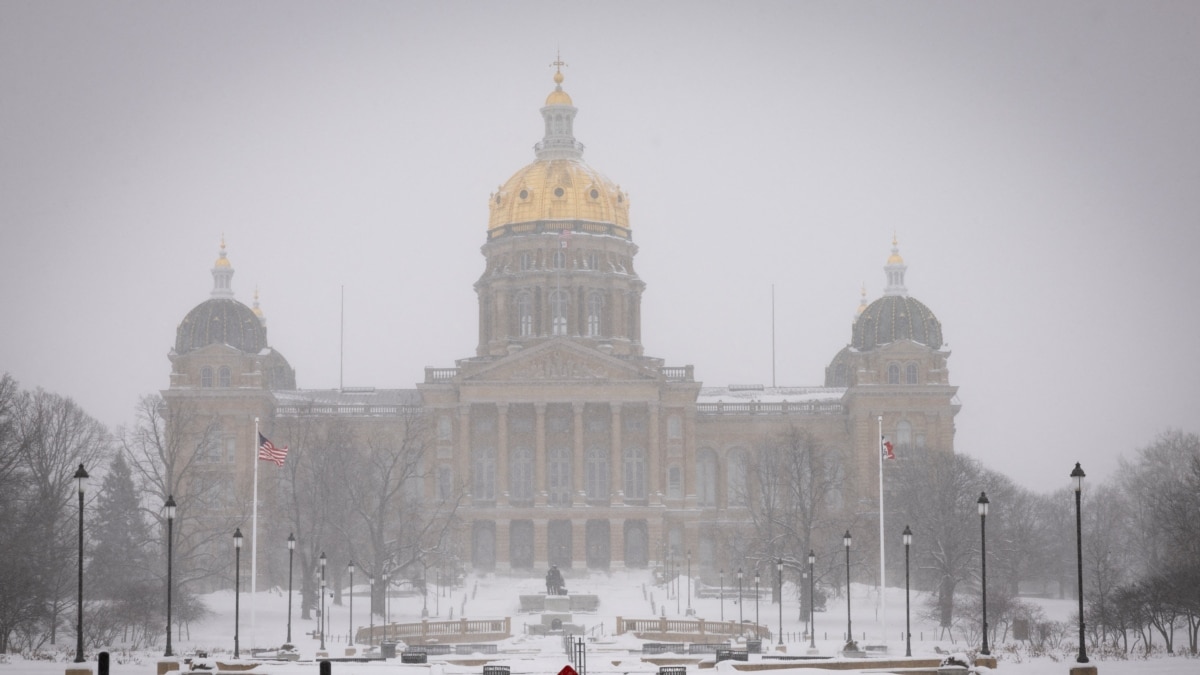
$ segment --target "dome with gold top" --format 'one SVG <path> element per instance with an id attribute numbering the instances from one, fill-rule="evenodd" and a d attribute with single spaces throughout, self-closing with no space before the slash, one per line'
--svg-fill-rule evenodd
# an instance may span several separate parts
<path id="1" fill-rule="evenodd" d="M 545 124 L 544 139 L 535 146 L 536 160 L 516 172 L 489 197 L 489 238 L 512 234 L 554 232 L 567 229 L 629 237 L 628 196 L 617 185 L 582 160 L 583 146 L 573 136 L 573 121 L 577 111 L 570 96 L 562 89 L 563 76 L 560 69 L 554 76 L 555 86 L 541 111 Z"/>
<path id="2" fill-rule="evenodd" d="M 852 346 L 859 351 L 866 351 L 901 340 L 910 340 L 934 349 L 941 349 L 943 340 L 941 323 L 929 308 L 917 299 L 909 296 L 904 279 L 907 268 L 899 252 L 897 239 L 893 237 L 891 253 L 884 268 L 888 283 L 883 296 L 865 307 L 860 306 L 852 330 Z"/>

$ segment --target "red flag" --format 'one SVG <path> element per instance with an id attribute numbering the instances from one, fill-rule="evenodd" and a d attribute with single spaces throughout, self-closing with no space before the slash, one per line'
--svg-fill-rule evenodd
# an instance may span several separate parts
<path id="1" fill-rule="evenodd" d="M 277 448 L 264 436 L 260 432 L 258 435 L 258 459 L 275 463 L 277 466 L 282 467 L 288 452 L 288 447 Z"/>
<path id="2" fill-rule="evenodd" d="M 887 460 L 895 459 L 894 448 L 893 444 L 885 437 L 881 437 L 881 446 L 884 459 L 889 459 Z"/>

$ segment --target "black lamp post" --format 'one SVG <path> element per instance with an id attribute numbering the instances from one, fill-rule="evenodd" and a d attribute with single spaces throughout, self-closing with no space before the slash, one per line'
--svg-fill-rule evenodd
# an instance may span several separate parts
<path id="1" fill-rule="evenodd" d="M 319 628 L 320 634 L 320 650 L 326 650 L 325 637 L 325 620 L 326 616 L 325 597 L 326 580 L 325 573 L 327 558 L 323 551 L 319 557 L 320 583 L 320 624 Z"/>
<path id="2" fill-rule="evenodd" d="M 348 645 L 354 645 L 353 624 L 353 607 L 354 587 L 353 582 L 354 564 L 351 560 L 348 566 L 350 585 L 349 591 L 350 595 L 349 604 L 349 626 Z"/>
<path id="3" fill-rule="evenodd" d="M 982 615 L 983 637 L 981 654 L 986 656 L 990 654 L 988 639 L 986 576 L 986 530 L 985 525 L 989 502 L 985 492 L 982 492 L 977 502 L 981 525 L 981 578 L 982 600 Z"/>
<path id="4" fill-rule="evenodd" d="M 778 645 L 782 647 L 783 643 L 782 621 L 783 609 L 782 583 L 783 565 L 782 560 L 780 557 L 777 561 L 777 582 L 779 602 L 779 622 Z"/>
<path id="5" fill-rule="evenodd" d="M 756 568 L 754 582 L 755 580 L 755 638 L 760 640 L 759 625 L 760 627 L 759 606 L 759 597 L 760 575 Z"/>
<path id="6" fill-rule="evenodd" d="M 239 645 L 240 607 L 240 553 L 243 541 L 243 536 L 238 527 L 233 534 L 235 550 L 235 619 L 234 652 L 233 657 L 238 659 L 240 654 Z"/>
<path id="7" fill-rule="evenodd" d="M 374 615 L 373 605 L 374 591 L 374 578 L 373 574 L 369 574 L 368 578 L 369 588 L 369 635 L 368 644 L 373 646 L 374 644 L 373 619 Z"/>
<path id="8" fill-rule="evenodd" d="M 293 563 L 296 541 L 293 533 L 290 533 L 287 542 L 287 547 L 289 551 L 289 571 L 288 604 L 287 635 L 286 642 L 291 646 L 292 606 L 293 584 Z"/>
<path id="9" fill-rule="evenodd" d="M 905 634 L 906 640 L 906 657 L 911 657 L 910 607 L 909 558 L 909 554 L 912 537 L 912 533 L 910 528 L 907 524 L 902 534 L 905 551 L 905 579 L 906 601 L 906 630 Z"/>
<path id="10" fill-rule="evenodd" d="M 737 573 L 738 585 L 738 597 L 739 619 L 739 631 L 744 633 L 743 602 L 742 584 L 743 576 L 743 572 L 741 568 L 739 568 Z"/>
<path id="11" fill-rule="evenodd" d="M 89 476 L 81 462 L 74 476 L 77 484 L 79 512 L 78 543 L 78 584 L 77 607 L 77 641 L 75 663 L 81 663 L 85 661 L 83 635 L 83 569 L 84 547 L 83 541 L 84 521 L 84 498 L 86 483 Z"/>
<path id="12" fill-rule="evenodd" d="M 850 586 L 851 582 L 850 575 L 850 550 L 852 541 L 851 535 L 847 529 L 843 539 L 846 556 L 846 566 L 847 586 L 846 590 L 847 604 L 847 643 L 853 641 L 851 618 Z"/>
<path id="13" fill-rule="evenodd" d="M 1089 659 L 1086 653 L 1085 640 L 1084 599 L 1082 554 L 1081 496 L 1083 481 L 1085 474 L 1081 467 L 1080 463 L 1077 462 L 1070 475 L 1074 482 L 1077 529 L 1077 559 L 1079 614 L 1079 649 L 1076 661 L 1080 663 L 1088 663 Z"/>
<path id="14" fill-rule="evenodd" d="M 688 578 L 687 589 L 688 600 L 687 607 L 687 615 L 692 616 L 694 613 L 691 602 L 692 596 L 691 558 L 690 548 L 686 553 L 687 557 L 687 574 Z"/>
<path id="15" fill-rule="evenodd" d="M 428 580 L 427 567 L 423 562 L 422 576 L 423 594 L 422 618 L 427 618 L 429 615 L 427 606 L 428 592 L 428 586 L 427 582 Z"/>
<path id="16" fill-rule="evenodd" d="M 720 605 L 720 619 L 723 623 L 724 619 L 724 606 L 723 587 L 724 573 L 722 568 L 719 572 L 719 581 L 720 585 L 719 589 Z"/>
<path id="17" fill-rule="evenodd" d="M 172 495 L 169 495 L 165 503 L 165 509 L 168 527 L 167 566 L 167 604 L 166 645 L 164 656 L 173 656 L 171 636 L 172 618 L 172 564 L 173 526 L 177 505 Z"/>
<path id="18" fill-rule="evenodd" d="M 810 606 L 810 649 L 815 649 L 815 582 L 814 567 L 816 558 L 814 553 L 810 548 L 810 553 L 808 557 L 808 561 L 810 568 L 809 572 L 810 586 L 810 592 L 809 596 Z"/>

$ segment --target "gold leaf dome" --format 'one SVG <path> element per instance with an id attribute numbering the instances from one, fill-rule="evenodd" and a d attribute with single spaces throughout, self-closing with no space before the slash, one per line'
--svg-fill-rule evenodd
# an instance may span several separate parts
<path id="1" fill-rule="evenodd" d="M 589 221 L 614 224 L 622 228 L 629 228 L 628 197 L 616 184 L 581 160 L 575 159 L 542 159 L 534 162 L 519 170 L 490 198 L 489 231 L 513 224 L 542 221 Z"/>

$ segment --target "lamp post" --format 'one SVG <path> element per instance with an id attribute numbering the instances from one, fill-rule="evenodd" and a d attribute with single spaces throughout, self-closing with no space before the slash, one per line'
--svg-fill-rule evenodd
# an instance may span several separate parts
<path id="1" fill-rule="evenodd" d="M 754 579 L 755 583 L 755 638 L 760 639 L 759 597 L 760 575 L 757 569 L 756 570 Z"/>
<path id="2" fill-rule="evenodd" d="M 905 548 L 905 580 L 906 602 L 906 630 L 905 634 L 906 640 L 906 657 L 911 657 L 910 607 L 909 556 L 910 547 L 912 539 L 912 533 L 910 528 L 907 524 L 902 534 L 903 543 Z"/>
<path id="3" fill-rule="evenodd" d="M 323 551 L 319 557 L 320 583 L 320 617 L 319 621 L 320 641 L 320 650 L 326 650 L 325 639 L 325 619 L 326 615 L 325 598 L 325 593 L 326 583 L 325 572 L 327 561 L 327 557 Z"/>
<path id="4" fill-rule="evenodd" d="M 293 565 L 294 553 L 296 542 L 294 533 L 290 533 L 287 542 L 287 546 L 289 553 L 289 571 L 288 604 L 287 635 L 286 642 L 290 645 L 291 643 L 292 598 L 293 592 Z"/>
<path id="5" fill-rule="evenodd" d="M 172 580 L 173 526 L 177 505 L 172 495 L 169 495 L 165 503 L 165 509 L 168 527 L 167 548 L 167 569 L 166 644 L 164 656 L 173 656 L 171 636 L 172 616 Z"/>
<path id="6" fill-rule="evenodd" d="M 724 600 L 723 593 L 724 573 L 722 568 L 719 572 L 719 579 L 720 587 L 719 585 L 720 608 L 720 619 L 723 623 L 724 619 Z"/>
<path id="7" fill-rule="evenodd" d="M 985 492 L 981 492 L 980 496 L 977 502 L 981 525 L 981 579 L 982 601 L 982 618 L 983 636 L 981 654 L 986 656 L 990 654 L 988 639 L 986 578 L 986 520 L 989 502 Z"/>
<path id="8" fill-rule="evenodd" d="M 694 613 L 691 602 L 692 598 L 692 588 L 691 565 L 691 554 L 690 549 L 687 552 L 687 577 L 688 575 L 687 590 L 688 599 L 687 608 L 687 615 L 692 616 Z"/>
<path id="9" fill-rule="evenodd" d="M 843 541 L 845 550 L 847 585 L 846 591 L 847 603 L 847 643 L 853 641 L 851 625 L 851 619 L 850 586 L 851 582 L 850 575 L 850 551 L 852 539 L 848 529 L 844 536 Z"/>
<path id="10" fill-rule="evenodd" d="M 374 578 L 373 574 L 369 574 L 368 578 L 369 588 L 369 632 L 368 645 L 374 646 L 373 618 L 374 616 L 373 604 L 374 592 Z"/>
<path id="11" fill-rule="evenodd" d="M 75 663 L 81 663 L 85 661 L 83 635 L 83 568 L 84 546 L 83 542 L 84 518 L 84 497 L 87 480 L 89 476 L 81 462 L 73 477 L 77 483 L 79 514 L 78 541 L 78 584 L 77 607 L 77 641 Z"/>
<path id="12" fill-rule="evenodd" d="M 810 587 L 810 592 L 809 596 L 810 604 L 810 649 L 815 650 L 815 584 L 814 567 L 816 558 L 814 553 L 810 548 L 810 554 L 808 555 Z"/>
<path id="13" fill-rule="evenodd" d="M 422 579 L 423 589 L 423 597 L 422 618 L 427 618 L 429 615 L 427 607 L 428 591 L 428 587 L 427 580 L 428 582 L 427 566 L 423 563 Z"/>
<path id="14" fill-rule="evenodd" d="M 348 566 L 350 587 L 349 588 L 350 597 L 349 602 L 349 626 L 348 645 L 354 645 L 353 626 L 353 601 L 354 593 L 353 576 L 355 567 L 353 561 L 350 561 Z"/>
<path id="15" fill-rule="evenodd" d="M 1081 496 L 1083 481 L 1085 474 L 1078 461 L 1070 475 L 1074 481 L 1077 533 L 1077 561 L 1078 583 L 1079 619 L 1079 648 L 1076 662 L 1081 663 L 1088 663 L 1089 659 L 1086 653 L 1085 640 L 1084 599 L 1082 554 Z"/>
<path id="16" fill-rule="evenodd" d="M 783 566 L 782 559 L 780 557 L 777 561 L 777 583 L 779 602 L 779 631 L 777 644 L 782 648 L 783 642 L 782 620 L 783 610 L 782 582 Z"/>
<path id="17" fill-rule="evenodd" d="M 743 572 L 740 567 L 737 572 L 738 586 L 738 597 L 739 619 L 739 632 L 744 632 L 743 605 L 743 597 L 742 588 Z"/>
<path id="18" fill-rule="evenodd" d="M 239 658 L 240 597 L 240 553 L 243 541 L 243 535 L 237 527 L 233 536 L 235 549 L 235 612 L 234 659 Z"/>

